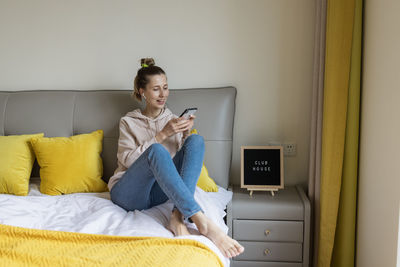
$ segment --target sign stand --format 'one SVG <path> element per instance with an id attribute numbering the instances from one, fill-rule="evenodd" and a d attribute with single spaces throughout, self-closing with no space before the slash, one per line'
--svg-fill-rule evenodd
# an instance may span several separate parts
<path id="1" fill-rule="evenodd" d="M 250 191 L 249 194 L 251 198 L 253 194 L 253 191 L 264 191 L 268 192 L 269 191 L 273 197 L 275 196 L 275 192 L 279 191 L 277 190 L 279 189 L 263 189 L 251 188 L 247 188 L 248 191 Z"/>

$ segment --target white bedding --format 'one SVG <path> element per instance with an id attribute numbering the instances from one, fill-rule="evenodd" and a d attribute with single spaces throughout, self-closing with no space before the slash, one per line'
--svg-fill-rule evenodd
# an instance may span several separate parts
<path id="1" fill-rule="evenodd" d="M 206 237 L 199 235 L 195 225 L 188 223 L 188 227 L 192 235 L 181 237 L 175 237 L 166 227 L 173 205 L 170 201 L 147 210 L 128 212 L 112 203 L 108 192 L 100 193 L 80 193 L 57 196 L 49 196 L 40 193 L 39 189 L 40 179 L 31 177 L 29 196 L 19 196 L 0 194 L 0 223 L 3 224 L 30 228 L 74 232 L 128 236 L 153 236 L 173 238 L 188 238 L 197 240 L 208 246 L 218 255 L 225 266 L 229 266 L 229 259 L 224 257 L 216 246 Z M 197 186 L 195 194 L 195 198 L 206 214 L 210 218 L 227 233 L 228 229 L 223 220 L 227 203 L 231 200 L 232 192 L 228 191 L 221 187 L 217 193 L 205 192 Z"/>

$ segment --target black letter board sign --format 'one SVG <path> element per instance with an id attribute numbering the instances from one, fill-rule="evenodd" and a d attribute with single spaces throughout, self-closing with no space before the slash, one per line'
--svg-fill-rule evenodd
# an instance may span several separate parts
<path id="1" fill-rule="evenodd" d="M 241 187 L 250 190 L 275 190 L 284 188 L 283 177 L 283 150 L 282 146 L 241 146 Z"/>

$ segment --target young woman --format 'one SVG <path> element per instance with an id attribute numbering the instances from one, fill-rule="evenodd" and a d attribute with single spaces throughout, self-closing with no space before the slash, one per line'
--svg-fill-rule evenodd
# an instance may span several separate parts
<path id="1" fill-rule="evenodd" d="M 204 142 L 201 136 L 189 133 L 194 123 L 195 116 L 191 116 L 189 119 L 179 118 L 175 115 L 165 106 L 169 93 L 167 78 L 164 71 L 154 64 L 154 60 L 150 58 L 141 59 L 141 66 L 134 81 L 134 90 L 132 95 L 139 101 L 145 101 L 145 107 L 143 111 L 139 109 L 127 113 L 120 121 L 120 133 L 118 145 L 118 167 L 108 183 L 112 201 L 128 211 L 147 209 L 171 199 L 174 205 L 168 228 L 177 236 L 190 234 L 184 222 L 184 217 L 195 223 L 200 233 L 211 239 L 226 257 L 233 257 L 242 253 L 244 249 L 237 241 L 230 238 L 211 220 L 207 218 L 194 198 L 194 194 L 198 178 L 200 174 L 204 155 Z"/>

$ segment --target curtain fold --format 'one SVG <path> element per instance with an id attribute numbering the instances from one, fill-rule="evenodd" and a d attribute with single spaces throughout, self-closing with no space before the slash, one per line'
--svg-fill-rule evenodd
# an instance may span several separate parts
<path id="1" fill-rule="evenodd" d="M 332 266 L 354 266 L 356 206 L 358 164 L 359 122 L 361 57 L 361 32 L 362 0 L 327 0 L 327 6 L 324 85 L 323 92 L 322 142 L 321 155 L 320 198 L 320 212 L 316 211 L 315 223 L 317 224 L 319 218 L 319 229 L 316 233 L 316 247 L 318 254 L 313 257 L 317 259 L 317 266 L 321 267 Z"/>
<path id="2" fill-rule="evenodd" d="M 362 0 L 355 0 L 355 13 L 353 31 L 353 38 L 351 54 L 351 63 L 347 110 L 346 130 L 341 189 L 338 215 L 331 267 L 355 266 L 356 225 L 357 203 L 358 165 L 359 137 L 360 113 L 361 70 L 362 58 Z"/>
<path id="3" fill-rule="evenodd" d="M 318 259 L 318 267 L 325 267 L 330 266 L 332 257 L 339 203 L 341 184 L 345 138 L 347 107 L 348 91 L 352 37 L 352 32 L 354 16 L 354 0 L 328 0 L 327 5 L 326 50 L 323 119 L 321 174 L 320 203 L 321 207 L 320 216 L 319 250 Z"/>

